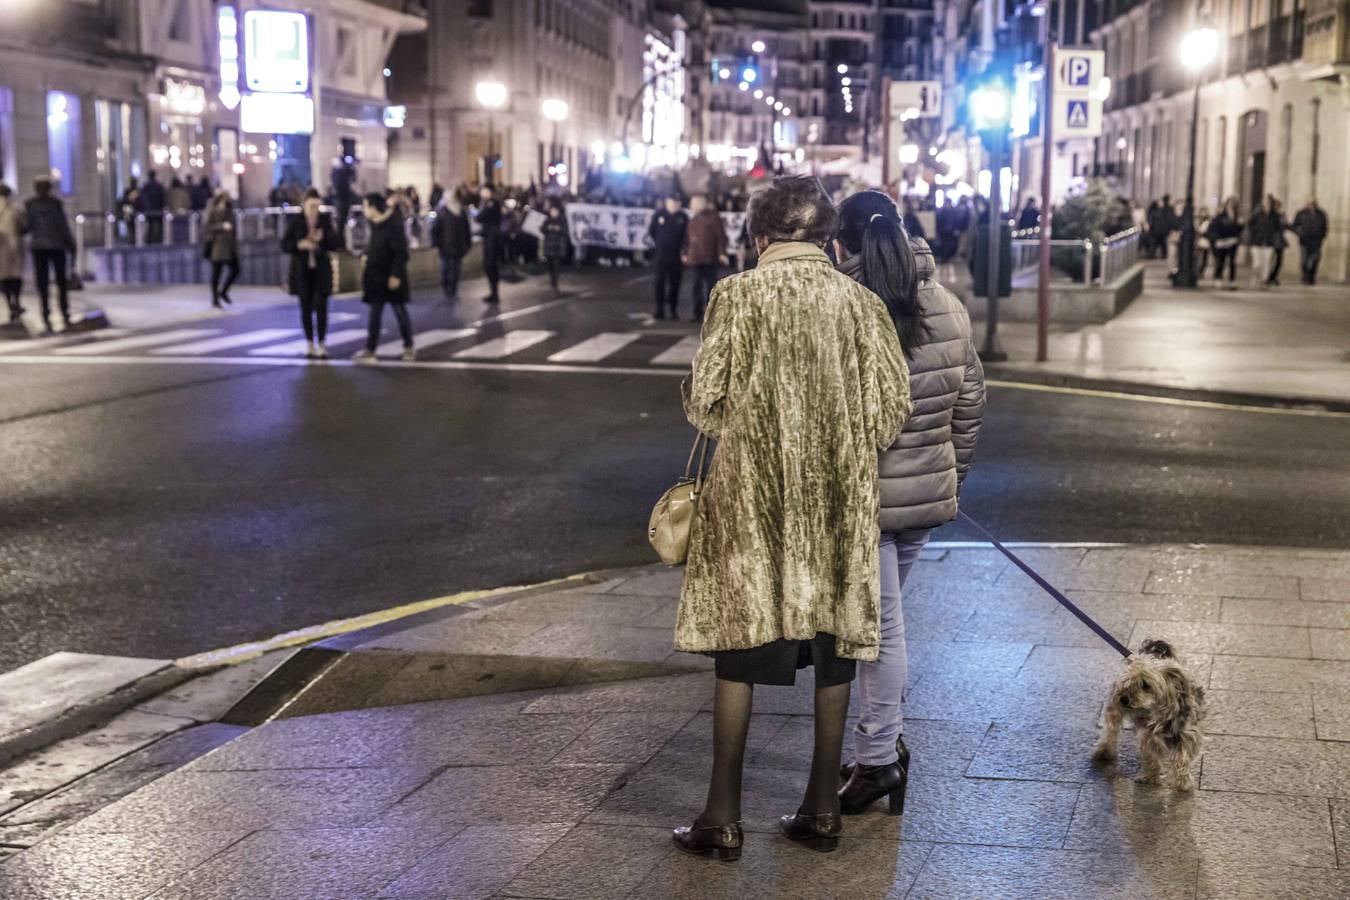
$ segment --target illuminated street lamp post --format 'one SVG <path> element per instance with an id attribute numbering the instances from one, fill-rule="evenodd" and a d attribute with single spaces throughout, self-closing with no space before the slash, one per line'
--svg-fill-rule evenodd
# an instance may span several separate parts
<path id="1" fill-rule="evenodd" d="M 987 303 L 985 344 L 979 355 L 983 360 L 997 362 L 1006 361 L 1007 355 L 1002 349 L 998 334 L 1000 259 L 1003 217 L 1000 179 L 1003 149 L 1007 141 L 1011 110 L 1011 92 L 1005 83 L 998 79 L 991 79 L 977 87 L 970 95 L 969 106 L 973 124 L 987 148 L 990 158 L 990 180 L 988 224 L 986 297 Z"/>
<path id="2" fill-rule="evenodd" d="M 1196 288 L 1198 279 L 1195 269 L 1195 252 L 1196 240 L 1194 198 L 1195 164 L 1200 91 L 1204 71 L 1217 56 L 1219 37 L 1215 29 L 1208 26 L 1200 26 L 1185 35 L 1180 44 L 1181 64 L 1195 74 L 1192 114 L 1190 128 L 1190 148 L 1185 199 L 1178 253 L 1178 269 L 1173 275 L 1173 286 L 1183 288 Z"/>
<path id="3" fill-rule="evenodd" d="M 493 112 L 505 105 L 508 95 L 508 89 L 503 83 L 493 80 L 479 81 L 475 86 L 475 99 L 488 113 L 488 154 L 485 162 L 484 183 L 493 185 L 497 179 L 495 173 L 497 158 L 495 147 L 495 134 Z"/>
<path id="4" fill-rule="evenodd" d="M 553 123 L 553 131 L 550 149 L 550 156 L 551 164 L 555 165 L 560 162 L 559 124 L 568 117 L 569 107 L 567 103 L 560 99 L 550 98 L 542 101 L 541 110 L 544 117 Z"/>

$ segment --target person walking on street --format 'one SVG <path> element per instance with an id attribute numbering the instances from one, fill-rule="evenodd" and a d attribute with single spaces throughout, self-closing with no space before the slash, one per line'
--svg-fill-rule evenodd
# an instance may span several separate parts
<path id="1" fill-rule="evenodd" d="M 567 224 L 561 207 L 555 203 L 549 206 L 545 222 L 540 226 L 543 254 L 548 268 L 551 287 L 556 293 L 559 289 L 559 276 L 560 268 L 567 255 L 568 245 L 568 237 Z"/>
<path id="2" fill-rule="evenodd" d="M 779 819 L 779 830 L 789 839 L 821 852 L 836 849 L 842 830 L 838 789 L 842 743 L 856 662 L 877 660 L 879 635 L 878 452 L 892 444 L 911 412 L 906 364 L 887 307 L 876 295 L 834 270 L 822 247 L 836 232 L 837 214 L 816 178 L 778 177 L 751 200 L 747 221 L 760 256 L 757 268 L 723 279 L 714 289 L 691 375 L 681 388 L 686 417 L 718 447 L 694 515 L 675 633 L 675 649 L 713 656 L 716 676 L 713 704 L 713 763 L 706 804 L 691 825 L 674 829 L 673 842 L 684 852 L 734 861 L 742 854 L 741 793 L 743 763 L 755 684 L 793 685 L 799 668 L 815 667 L 815 743 L 805 795 L 796 813 Z"/>
<path id="3" fill-rule="evenodd" d="M 707 303 L 719 275 L 719 265 L 728 265 L 726 229 L 718 212 L 710 206 L 705 195 L 694 195 L 689 202 L 693 215 L 687 226 L 681 257 L 682 264 L 693 269 L 693 322 L 702 321 Z"/>
<path id="4" fill-rule="evenodd" d="M 46 176 L 40 176 L 34 180 L 35 195 L 26 201 L 22 225 L 28 234 L 36 286 L 39 294 L 42 318 L 45 332 L 51 333 L 49 293 L 51 277 L 55 278 L 59 307 L 65 329 L 72 327 L 68 299 L 67 254 L 74 252 L 75 244 L 62 201 L 54 193 L 52 179 Z"/>
<path id="5" fill-rule="evenodd" d="M 10 324 L 19 322 L 24 312 L 20 298 L 24 265 L 22 239 L 24 228 L 23 215 L 10 187 L 0 182 L 0 291 L 6 300 Z"/>
<path id="6" fill-rule="evenodd" d="M 211 265 L 211 298 L 213 307 L 221 309 L 222 303 L 233 303 L 228 293 L 239 272 L 238 243 L 233 202 L 228 192 L 222 190 L 215 195 L 206 214 L 205 225 L 205 255 Z"/>
<path id="7" fill-rule="evenodd" d="M 321 199 L 317 191 L 311 188 L 303 197 L 300 214 L 289 216 L 286 229 L 280 242 L 281 250 L 290 255 L 288 290 L 299 299 L 302 325 L 307 343 L 306 356 L 310 358 L 325 359 L 329 356 L 326 346 L 329 298 L 333 287 L 332 254 L 342 248 L 341 239 L 329 213 L 321 211 Z"/>
<path id="8" fill-rule="evenodd" d="M 1215 261 L 1215 287 L 1223 286 L 1223 272 L 1227 267 L 1227 289 L 1236 289 L 1236 257 L 1244 224 L 1241 220 L 1237 197 L 1231 197 L 1224 204 L 1223 208 L 1210 222 L 1207 232 Z"/>
<path id="9" fill-rule="evenodd" d="M 1271 196 L 1272 209 L 1275 225 L 1275 237 L 1273 247 L 1273 260 L 1266 282 L 1267 286 L 1279 286 L 1279 276 L 1282 266 L 1284 253 L 1288 243 L 1285 232 L 1290 228 L 1289 223 L 1285 215 L 1283 203 Z"/>
<path id="10" fill-rule="evenodd" d="M 855 764 L 846 769 L 847 782 L 839 793 L 844 815 L 861 813 L 881 797 L 889 795 L 891 814 L 902 813 L 910 756 L 903 740 L 902 696 L 907 676 L 907 658 L 901 596 L 907 578 L 933 530 L 956 517 L 958 497 L 973 458 L 985 396 L 984 373 L 972 341 L 970 319 L 962 302 L 934 279 L 934 256 L 925 241 L 905 235 L 894 202 L 880 191 L 864 191 L 846 198 L 840 206 L 840 229 L 835 244 L 839 270 L 881 297 L 891 315 L 885 326 L 896 330 L 908 364 L 910 397 L 914 411 L 896 441 L 880 456 L 880 646 L 877 660 L 858 665 L 859 719 L 853 734 Z"/>
<path id="11" fill-rule="evenodd" d="M 1314 285 L 1321 255 L 1321 247 L 1328 233 L 1328 219 L 1325 211 L 1321 209 L 1315 197 L 1310 199 L 1307 205 L 1296 214 L 1292 227 L 1293 231 L 1298 235 L 1301 249 L 1301 262 L 1302 280 L 1305 285 Z"/>
<path id="12" fill-rule="evenodd" d="M 653 214 L 649 227 L 649 234 L 653 243 L 653 257 L 655 284 L 656 319 L 666 319 L 665 309 L 669 306 L 671 319 L 678 319 L 678 302 L 683 269 L 680 259 L 689 220 L 687 215 L 682 211 L 680 198 L 668 195 L 663 202 L 663 207 Z"/>
<path id="13" fill-rule="evenodd" d="M 500 304 L 499 292 L 500 266 L 502 251 L 502 227 L 503 211 L 494 186 L 485 184 L 479 191 L 479 204 L 477 214 L 482 246 L 482 263 L 484 272 L 489 284 L 489 294 L 483 302 L 490 305 Z"/>
<path id="14" fill-rule="evenodd" d="M 409 249 L 403 223 L 396 209 L 390 206 L 383 194 L 369 193 L 363 200 L 363 212 L 371 227 L 362 279 L 363 301 L 370 306 L 366 346 L 354 355 L 354 361 L 365 363 L 374 362 L 381 332 L 383 311 L 386 305 L 392 308 L 403 343 L 402 360 L 413 361 L 416 357 L 411 323 L 407 309 L 410 293 L 407 277 Z"/>
<path id="15" fill-rule="evenodd" d="M 1019 230 L 1028 230 L 1039 226 L 1040 222 L 1040 212 L 1034 197 L 1028 197 L 1018 217 L 1017 226 Z"/>
<path id="16" fill-rule="evenodd" d="M 1272 259 L 1277 240 L 1283 229 L 1275 208 L 1276 204 L 1273 196 L 1267 196 L 1254 211 L 1248 222 L 1247 230 L 1252 259 L 1252 266 L 1250 276 L 1250 288 L 1271 285 Z"/>
<path id="17" fill-rule="evenodd" d="M 436 208 L 436 216 L 431 228 L 431 242 L 437 249 L 440 261 L 441 284 L 445 297 L 449 300 L 457 299 L 463 259 L 471 247 L 471 233 L 468 215 L 454 194 L 441 193 L 442 205 Z"/>
<path id="18" fill-rule="evenodd" d="M 146 182 L 141 186 L 137 201 L 137 211 L 146 217 L 147 231 L 146 241 L 150 244 L 160 244 L 163 240 L 164 213 L 168 202 L 165 187 L 159 180 L 155 170 L 151 169 L 147 175 Z"/>

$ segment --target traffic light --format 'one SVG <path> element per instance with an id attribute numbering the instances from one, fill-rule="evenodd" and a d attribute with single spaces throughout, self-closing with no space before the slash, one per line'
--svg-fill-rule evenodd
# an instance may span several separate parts
<path id="1" fill-rule="evenodd" d="M 971 92 L 968 98 L 967 107 L 971 125 L 975 131 L 982 133 L 992 133 L 1006 131 L 1010 123 L 1012 110 L 1012 91 L 1006 82 L 999 76 L 993 76 L 980 82 Z"/>

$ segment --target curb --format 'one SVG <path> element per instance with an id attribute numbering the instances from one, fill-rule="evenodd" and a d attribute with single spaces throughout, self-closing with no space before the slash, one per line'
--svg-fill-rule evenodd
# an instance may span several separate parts
<path id="1" fill-rule="evenodd" d="M 1298 413 L 1350 413 L 1350 399 L 1287 397 L 1222 390 L 1172 387 L 1117 379 L 1099 378 L 1045 371 L 1002 364 L 986 364 L 985 371 L 991 385 L 1016 387 L 1020 385 L 1082 390 L 1228 406 Z"/>
<path id="2" fill-rule="evenodd" d="M 167 663 L 153 672 L 85 704 L 69 708 L 52 718 L 0 740 L 0 766 L 6 765 L 20 757 L 103 725 L 119 714 L 143 702 L 161 694 L 204 672 L 187 669 L 172 663 Z"/>

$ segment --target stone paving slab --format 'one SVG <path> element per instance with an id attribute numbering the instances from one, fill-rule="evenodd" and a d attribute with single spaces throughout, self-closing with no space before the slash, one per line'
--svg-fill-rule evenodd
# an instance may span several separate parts
<path id="1" fill-rule="evenodd" d="M 1188 546 L 1155 548 L 1028 548 L 1024 553 L 1123 638 L 1162 637 L 1175 642 L 1211 697 L 1199 791 L 1187 794 L 1132 782 L 1138 764 L 1132 733 L 1122 734 L 1120 763 L 1099 768 L 1089 760 L 1109 686 L 1123 662 L 993 551 L 932 548 L 918 566 L 905 594 L 910 666 L 904 734 L 914 756 L 904 817 L 874 809 L 846 820 L 844 842 L 834 855 L 812 854 L 777 835 L 777 819 L 800 804 L 813 743 L 811 673 L 792 687 L 757 687 L 744 776 L 745 855 L 734 865 L 688 857 L 670 846 L 669 828 L 692 821 L 702 807 L 708 779 L 713 677 L 706 657 L 672 653 L 670 627 L 681 573 L 655 566 L 571 588 L 482 602 L 412 628 L 384 632 L 358 649 L 402 660 L 395 667 L 356 665 L 326 688 L 331 703 L 387 704 L 270 721 L 0 863 L 0 896 L 63 897 L 90 862 L 65 863 L 73 852 L 113 856 L 100 872 L 112 897 L 537 898 L 794 896 L 1016 898 L 1342 896 L 1350 866 L 1350 660 L 1314 656 L 1339 652 L 1341 580 L 1350 578 L 1350 554 Z M 181 844 L 154 872 L 124 836 L 173 834 Z M 464 680 L 483 694 L 431 699 Z M 698 669 L 673 675 L 672 660 Z"/>

